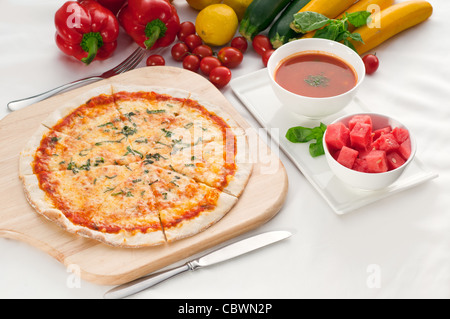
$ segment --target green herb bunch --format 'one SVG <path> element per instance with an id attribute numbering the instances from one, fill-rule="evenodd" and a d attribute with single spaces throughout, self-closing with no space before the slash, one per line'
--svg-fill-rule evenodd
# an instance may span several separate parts
<path id="1" fill-rule="evenodd" d="M 287 140 L 293 143 L 306 143 L 315 140 L 315 142 L 312 142 L 309 146 L 309 152 L 312 157 L 317 157 L 325 154 L 323 144 L 323 136 L 327 128 L 326 124 L 320 123 L 318 127 L 310 128 L 300 126 L 291 128 L 287 131 L 286 136 Z"/>
<path id="2" fill-rule="evenodd" d="M 294 20 L 291 25 L 291 28 L 298 33 L 305 33 L 315 31 L 314 38 L 320 38 L 332 40 L 340 42 L 356 51 L 356 50 L 350 40 L 357 41 L 364 43 L 363 39 L 359 33 L 351 33 L 348 28 L 350 23 L 356 28 L 364 26 L 369 22 L 371 13 L 367 11 L 360 11 L 352 13 L 346 13 L 341 19 L 331 19 L 321 14 L 314 12 L 308 11 L 306 12 L 300 12 L 294 15 Z"/>

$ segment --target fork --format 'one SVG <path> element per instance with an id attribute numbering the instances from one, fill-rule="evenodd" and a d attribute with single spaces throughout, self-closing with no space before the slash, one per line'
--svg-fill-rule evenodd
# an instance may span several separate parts
<path id="1" fill-rule="evenodd" d="M 145 55 L 147 51 L 139 46 L 132 54 L 125 59 L 122 63 L 98 76 L 93 76 L 81 79 L 58 87 L 46 92 L 30 97 L 23 99 L 12 101 L 7 104 L 8 109 L 11 111 L 15 111 L 48 98 L 60 92 L 76 86 L 79 86 L 93 82 L 109 78 L 116 75 L 120 74 L 133 69 L 141 62 Z"/>

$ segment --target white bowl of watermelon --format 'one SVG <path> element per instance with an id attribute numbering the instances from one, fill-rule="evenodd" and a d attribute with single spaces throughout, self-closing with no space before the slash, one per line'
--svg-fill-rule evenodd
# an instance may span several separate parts
<path id="1" fill-rule="evenodd" d="M 344 116 L 336 120 L 328 126 L 323 138 L 324 149 L 327 161 L 333 173 L 341 180 L 352 187 L 365 190 L 380 190 L 393 184 L 402 174 L 414 158 L 416 151 L 416 142 L 410 131 L 399 121 L 391 117 L 374 113 L 363 113 Z"/>

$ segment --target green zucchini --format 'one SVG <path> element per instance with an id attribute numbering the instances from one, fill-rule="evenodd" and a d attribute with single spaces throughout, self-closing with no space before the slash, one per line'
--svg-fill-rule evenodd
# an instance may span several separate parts
<path id="1" fill-rule="evenodd" d="M 241 22 L 239 33 L 243 36 L 250 41 L 258 34 L 268 28 L 278 15 L 292 0 L 253 0 L 247 9 Z"/>
<path id="2" fill-rule="evenodd" d="M 301 38 L 302 34 L 294 31 L 290 26 L 294 19 L 294 15 L 312 0 L 295 0 L 288 5 L 271 27 L 268 35 L 274 49 L 276 49 L 286 43 L 293 39 Z"/>

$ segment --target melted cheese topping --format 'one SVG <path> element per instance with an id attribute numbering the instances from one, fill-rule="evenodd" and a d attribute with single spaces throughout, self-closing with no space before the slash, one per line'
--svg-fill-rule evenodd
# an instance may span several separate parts
<path id="1" fill-rule="evenodd" d="M 208 111 L 196 101 L 176 98 L 151 92 L 126 93 L 121 92 L 111 96 L 103 95 L 93 98 L 59 121 L 43 139 L 36 153 L 33 165 L 41 187 L 55 207 L 63 212 L 72 223 L 105 233 L 117 233 L 121 231 L 147 233 L 176 227 L 185 220 L 195 218 L 204 212 L 215 210 L 221 193 L 236 172 L 235 157 L 235 136 L 226 132 L 229 127 L 223 119 Z"/>

